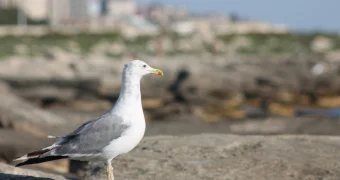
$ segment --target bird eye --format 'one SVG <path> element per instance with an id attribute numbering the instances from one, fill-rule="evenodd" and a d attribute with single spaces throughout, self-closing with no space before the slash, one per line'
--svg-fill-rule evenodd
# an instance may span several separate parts
<path id="1" fill-rule="evenodd" d="M 143 65 L 144 68 L 146 68 L 146 65 Z"/>

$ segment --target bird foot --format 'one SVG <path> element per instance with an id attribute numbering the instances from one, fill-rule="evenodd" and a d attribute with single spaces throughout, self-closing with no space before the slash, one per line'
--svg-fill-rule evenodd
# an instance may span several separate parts
<path id="1" fill-rule="evenodd" d="M 107 173 L 106 171 L 107 175 L 107 180 L 114 180 L 113 169 L 112 164 L 111 166 L 111 161 L 108 161 L 107 166 Z"/>

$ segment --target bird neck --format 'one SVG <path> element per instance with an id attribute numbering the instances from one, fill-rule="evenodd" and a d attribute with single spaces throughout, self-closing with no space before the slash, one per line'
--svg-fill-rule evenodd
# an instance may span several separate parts
<path id="1" fill-rule="evenodd" d="M 122 84 L 119 97 L 116 103 L 116 104 L 112 110 L 117 111 L 122 111 L 127 112 L 131 111 L 136 113 L 140 111 L 142 112 L 141 96 L 140 87 L 140 82 L 141 78 L 140 76 L 126 73 L 123 73 L 122 80 Z"/>
<path id="2" fill-rule="evenodd" d="M 122 86 L 120 92 L 120 98 L 122 97 L 127 98 L 140 99 L 140 83 L 141 77 L 136 75 L 128 74 L 123 74 L 122 79 Z"/>

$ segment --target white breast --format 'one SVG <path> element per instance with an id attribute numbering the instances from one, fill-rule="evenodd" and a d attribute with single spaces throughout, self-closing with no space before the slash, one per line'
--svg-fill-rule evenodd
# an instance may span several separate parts
<path id="1" fill-rule="evenodd" d="M 111 111 L 116 114 L 123 119 L 123 123 L 130 127 L 124 132 L 123 132 L 122 136 L 118 138 L 111 141 L 108 146 L 103 149 L 101 156 L 105 159 L 112 159 L 119 155 L 126 153 L 130 151 L 135 147 L 136 147 L 143 137 L 145 130 L 145 121 L 141 102 L 140 83 L 141 76 L 129 73 L 126 73 L 124 70 L 123 75 L 122 87 L 121 89 L 119 99 Z"/>
<path id="2" fill-rule="evenodd" d="M 119 155 L 124 154 L 130 151 L 137 146 L 143 137 L 144 136 L 145 128 L 145 121 L 144 117 L 143 112 L 135 112 L 130 114 L 130 117 L 124 117 L 124 119 L 128 119 L 128 122 L 130 126 L 122 135 L 122 136 L 116 139 L 111 141 L 110 144 L 103 149 L 102 154 L 106 159 L 110 159 L 114 158 Z"/>

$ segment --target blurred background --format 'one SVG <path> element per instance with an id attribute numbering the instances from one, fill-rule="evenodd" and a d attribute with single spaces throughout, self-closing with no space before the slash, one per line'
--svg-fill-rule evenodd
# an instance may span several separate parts
<path id="1" fill-rule="evenodd" d="M 340 0 L 302 0 L 298 1 L 244 0 L 189 0 L 185 1 L 173 0 L 0 0 L 0 105 L 0 161 L 10 163 L 12 159 L 24 154 L 28 151 L 38 149 L 53 142 L 45 138 L 48 134 L 57 135 L 68 133 L 85 121 L 95 118 L 112 107 L 118 97 L 119 93 L 123 65 L 133 59 L 142 59 L 152 66 L 164 70 L 165 77 L 147 76 L 142 81 L 143 104 L 147 123 L 146 136 L 162 134 L 176 135 L 206 133 L 260 134 L 303 134 L 340 135 L 340 24 L 338 20 Z M 81 173 L 81 163 L 66 161 L 59 161 L 30 167 L 66 174 L 75 175 Z"/>

